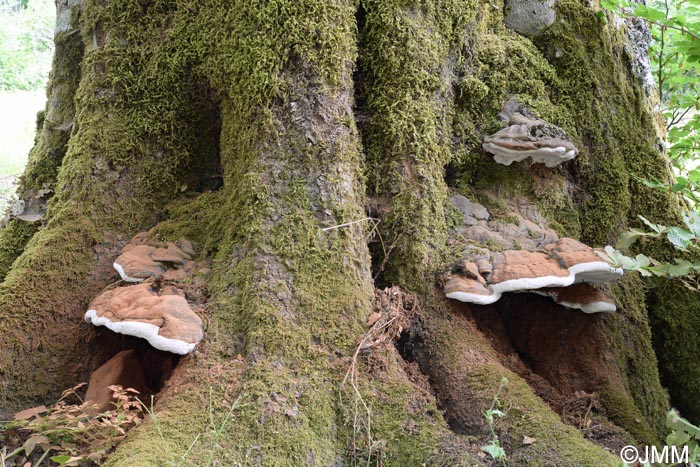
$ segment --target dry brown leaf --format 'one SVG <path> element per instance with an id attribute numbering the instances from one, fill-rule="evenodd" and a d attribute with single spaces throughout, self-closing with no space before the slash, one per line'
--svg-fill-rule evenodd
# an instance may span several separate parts
<path id="1" fill-rule="evenodd" d="M 24 442 L 23 447 L 26 455 L 29 456 L 34 450 L 37 445 L 41 445 L 44 450 L 50 445 L 50 440 L 45 436 L 41 434 L 35 434 L 31 436 Z"/>
<path id="2" fill-rule="evenodd" d="M 43 405 L 41 405 L 36 407 L 30 408 L 19 412 L 14 415 L 14 420 L 27 420 L 33 417 L 43 413 L 47 412 L 47 408 Z"/>
<path id="3" fill-rule="evenodd" d="M 372 326 L 382 317 L 381 313 L 375 312 L 373 312 L 369 317 L 366 322 L 367 326 Z"/>

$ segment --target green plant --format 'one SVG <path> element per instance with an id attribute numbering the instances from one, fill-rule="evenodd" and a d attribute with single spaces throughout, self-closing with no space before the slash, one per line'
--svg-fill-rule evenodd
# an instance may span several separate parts
<path id="1" fill-rule="evenodd" d="M 8 454 L 5 450 L 0 455 L 1 460 L 9 460 L 22 454 L 28 458 L 39 448 L 44 452 L 33 465 L 39 466 L 51 451 L 55 453 L 50 459 L 61 465 L 72 466 L 88 460 L 99 464 L 112 449 L 124 439 L 127 431 L 141 422 L 143 415 L 140 405 L 136 398 L 138 392 L 133 389 L 125 389 L 120 386 L 109 386 L 113 393 L 113 409 L 97 414 L 92 403 L 82 401 L 76 391 L 86 383 L 83 383 L 65 391 L 55 405 L 48 409 L 38 408 L 23 419 L 0 423 L 3 433 L 19 433 L 19 439 L 24 439 L 21 445 Z M 69 403 L 69 399 L 77 399 L 78 403 Z"/>
<path id="2" fill-rule="evenodd" d="M 500 444 L 499 438 L 495 431 L 496 419 L 504 417 L 505 413 L 496 408 L 500 403 L 499 396 L 502 390 L 508 382 L 507 378 L 503 377 L 499 386 L 495 394 L 489 409 L 485 411 L 485 417 L 491 433 L 491 438 L 489 443 L 481 447 L 482 451 L 488 454 L 495 460 L 501 460 L 504 467 L 507 467 L 507 457 L 505 451 Z"/>
<path id="3" fill-rule="evenodd" d="M 636 17 L 647 21 L 650 25 L 653 40 L 649 51 L 652 67 L 652 74 L 657 85 L 661 109 L 668 135 L 668 151 L 676 173 L 675 183 L 668 183 L 656 180 L 644 181 L 648 186 L 682 193 L 695 203 L 699 200 L 700 170 L 697 165 L 700 142 L 698 131 L 700 130 L 700 89 L 697 85 L 700 81 L 700 2 L 696 0 L 657 0 L 644 3 L 631 0 L 603 0 L 602 5 L 625 18 Z"/>
<path id="4" fill-rule="evenodd" d="M 677 193 L 685 198 L 691 211 L 683 214 L 684 226 L 669 226 L 653 223 L 642 216 L 638 217 L 649 229 L 634 228 L 622 234 L 615 249 L 607 246 L 604 258 L 627 270 L 637 271 L 644 276 L 660 276 L 682 278 L 687 285 L 697 289 L 698 281 L 694 279 L 700 271 L 700 262 L 688 261 L 689 253 L 696 253 L 700 248 L 700 217 L 696 209 L 700 194 L 700 88 L 700 0 L 655 0 L 645 4 L 630 0 L 603 0 L 602 5 L 620 16 L 627 18 L 637 17 L 647 21 L 650 25 L 653 39 L 649 53 L 652 64 L 652 72 L 658 88 L 659 98 L 668 136 L 667 148 L 674 170 L 675 177 L 672 182 L 653 180 L 639 180 L 648 187 Z M 684 255 L 680 258 L 675 258 L 673 262 L 659 261 L 645 255 L 627 256 L 620 251 L 628 248 L 640 239 L 665 239 Z M 601 11 L 601 18 L 606 17 Z"/>
<path id="5" fill-rule="evenodd" d="M 690 261 L 687 257 L 696 257 L 700 251 L 700 214 L 694 210 L 682 215 L 685 227 L 667 226 L 653 223 L 642 216 L 638 217 L 650 230 L 634 228 L 622 234 L 615 248 L 607 246 L 604 253 L 600 252 L 598 254 L 616 267 L 620 267 L 626 270 L 639 272 L 643 276 L 657 276 L 681 279 L 685 285 L 695 290 L 700 289 L 699 275 L 700 271 L 700 261 Z M 634 257 L 627 256 L 619 250 L 627 249 L 640 239 L 664 239 L 686 257 L 673 258 L 673 263 L 665 261 L 660 261 L 643 254 L 638 254 Z"/>
<path id="6" fill-rule="evenodd" d="M 680 416 L 676 410 L 672 410 L 668 412 L 666 421 L 667 427 L 671 429 L 671 433 L 666 437 L 666 446 L 675 446 L 679 447 L 684 446 L 688 446 L 688 454 L 687 465 L 694 467 L 700 466 L 700 428 L 692 424 L 688 421 Z M 675 463 L 674 465 L 680 465 L 680 463 Z"/>

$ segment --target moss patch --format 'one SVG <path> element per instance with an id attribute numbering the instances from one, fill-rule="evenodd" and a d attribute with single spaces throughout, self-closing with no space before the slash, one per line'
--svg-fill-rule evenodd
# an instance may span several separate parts
<path id="1" fill-rule="evenodd" d="M 246 358 L 246 370 L 237 376 L 232 390 L 246 401 L 222 438 L 227 450 L 217 453 L 217 461 L 279 466 L 296 465 L 335 465 L 348 463 L 353 430 L 346 416 L 347 401 L 340 398 L 340 385 L 371 306 L 372 290 L 363 223 L 337 228 L 340 224 L 364 218 L 358 137 L 350 111 L 350 70 L 355 57 L 353 2 L 279 1 L 272 2 L 206 3 L 198 16 L 184 5 L 183 15 L 174 19 L 175 29 L 188 36 L 187 48 L 200 54 L 197 67 L 221 96 L 222 127 L 220 145 L 225 184 L 221 193 L 169 208 L 173 219 L 162 228 L 163 236 L 185 231 L 217 251 L 211 288 L 212 296 L 203 363 L 216 367 L 239 354 Z M 381 375 L 361 388 L 376 414 L 375 437 L 399 442 L 387 447 L 385 465 L 404 465 L 439 456 L 439 441 L 450 433 L 439 417 L 420 425 L 417 436 L 409 436 L 402 430 L 409 408 L 397 395 L 410 393 L 413 387 L 400 375 Z M 157 430 L 151 425 L 138 430 L 122 445 L 108 465 L 157 465 Z M 161 410 L 170 427 L 185 423 L 189 416 L 201 424 L 202 400 L 185 393 L 164 395 Z M 195 444 L 188 461 L 203 466 L 208 455 L 204 445 Z M 171 444 L 177 453 L 186 448 L 189 437 L 174 433 Z M 181 219 L 202 209 L 216 209 L 221 217 L 202 214 L 197 222 Z M 419 409 L 413 416 L 422 422 L 434 405 Z M 232 374 L 226 370 L 212 381 L 225 382 Z M 215 405 L 214 416 L 221 417 L 223 409 Z"/>
<path id="2" fill-rule="evenodd" d="M 700 410 L 697 399 L 697 388 L 700 383 L 700 369 L 697 364 L 700 353 L 700 341 L 697 337 L 697 330 L 700 325 L 700 304 L 697 293 L 691 292 L 678 282 L 663 280 L 656 280 L 655 285 L 650 294 L 649 305 L 651 312 L 651 323 L 653 331 L 654 344 L 659 360 L 662 381 L 666 384 L 674 406 L 681 410 L 682 414 L 697 423 L 700 419 Z"/>
<path id="3" fill-rule="evenodd" d="M 30 223 L 15 219 L 13 219 L 5 227 L 0 230 L 0 282 L 2 282 L 11 268 L 14 261 L 24 250 L 27 243 L 38 230 L 36 223 Z"/>
<path id="4" fill-rule="evenodd" d="M 444 206 L 447 195 L 443 168 L 450 158 L 450 129 L 452 117 L 452 75 L 448 63 L 457 57 L 463 32 L 474 14 L 475 3 L 448 0 L 417 3 L 397 1 L 363 2 L 365 16 L 359 61 L 363 71 L 365 87 L 360 93 L 372 116 L 371 124 L 364 129 L 363 138 L 367 154 L 370 193 L 392 199 L 392 215 L 382 222 L 384 243 L 393 247 L 385 270 L 388 280 L 417 288 L 424 287 L 424 281 L 415 281 L 421 274 L 422 266 L 434 260 L 434 250 L 443 246 L 446 240 L 447 228 Z"/>

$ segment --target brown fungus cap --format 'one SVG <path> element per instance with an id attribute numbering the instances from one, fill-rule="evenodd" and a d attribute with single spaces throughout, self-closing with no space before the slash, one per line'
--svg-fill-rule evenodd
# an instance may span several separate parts
<path id="1" fill-rule="evenodd" d="M 124 281 L 129 282 L 140 282 L 148 278 L 153 278 L 158 277 L 163 274 L 164 270 L 163 266 L 159 262 L 152 260 L 151 255 L 157 248 L 147 245 L 127 245 L 122 251 L 122 253 L 115 261 L 113 265 Z"/>
<path id="2" fill-rule="evenodd" d="M 90 308 L 85 315 L 85 320 L 97 326 L 105 326 L 114 332 L 144 338 L 154 347 L 161 350 L 183 355 L 192 351 L 197 343 L 203 338 L 202 321 L 191 309 L 186 299 L 180 295 L 171 291 L 160 294 L 151 288 L 149 284 L 139 284 L 110 290 L 101 294 L 90 304 Z"/>
<path id="3" fill-rule="evenodd" d="M 452 268 L 453 272 L 444 288 L 447 297 L 466 302 L 484 305 L 496 302 L 505 292 L 522 292 L 557 287 L 568 287 L 578 282 L 589 282 L 598 283 L 616 279 L 622 276 L 622 270 L 613 267 L 598 256 L 593 249 L 573 239 L 563 238 L 536 251 L 514 250 L 492 253 L 490 262 L 492 269 L 485 278 L 480 272 L 488 270 L 480 257 L 479 265 L 464 259 Z M 581 302 L 580 306 L 571 306 L 588 312 L 601 311 L 609 311 L 615 305 L 609 301 L 604 306 L 605 299 L 600 297 L 599 291 L 592 288 L 576 288 L 562 296 L 571 297 L 578 289 L 586 292 L 595 299 L 588 304 Z M 579 303 L 562 298 L 557 301 L 563 305 Z"/>

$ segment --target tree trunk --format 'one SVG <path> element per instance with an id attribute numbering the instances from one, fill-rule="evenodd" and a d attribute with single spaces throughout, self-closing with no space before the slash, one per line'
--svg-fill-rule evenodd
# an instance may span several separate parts
<path id="1" fill-rule="evenodd" d="M 659 380 L 660 371 L 675 403 L 697 418 L 700 408 L 692 393 L 696 375 L 665 355 L 657 361 L 651 342 L 690 362 L 699 341 L 692 337 L 680 344 L 672 328 L 655 324 L 672 317 L 666 282 L 643 285 L 638 277 L 626 277 L 612 288 L 619 311 L 605 316 L 568 311 L 544 298 L 515 295 L 485 308 L 449 301 L 442 292 L 443 275 L 463 251 L 449 195 L 462 194 L 487 206 L 494 217 L 508 223 L 510 213 L 533 216 L 559 233 L 598 247 L 610 242 L 640 214 L 666 223 L 678 220 L 680 201 L 645 187 L 639 179 L 671 177 L 652 104 L 633 65 L 640 58 L 621 25 L 599 18 L 597 7 L 559 0 L 553 10 L 557 20 L 543 30 L 522 35 L 504 25 L 504 4 L 440 0 L 225 2 L 220 1 L 60 2 L 56 55 L 45 118 L 21 185 L 25 203 L 53 192 L 44 221 L 11 220 L 0 234 L 0 337 L 0 411 L 9 412 L 56 397 L 118 351 L 106 330 L 97 331 L 81 320 L 89 301 L 117 278 L 110 263 L 135 233 L 155 226 L 164 238 L 195 240 L 213 261 L 204 341 L 184 359 L 157 398 L 152 419 L 133 430 L 107 462 L 111 466 L 204 465 L 335 465 L 488 465 L 478 451 L 492 437 L 484 416 L 505 376 L 508 380 L 498 399 L 507 412 L 496 428 L 512 465 L 618 466 L 620 461 L 605 449 L 636 442 L 655 444 L 664 436 L 663 419 L 669 403 Z M 504 125 L 496 118 L 508 99 L 515 98 L 538 117 L 564 129 L 581 152 L 575 160 L 551 169 L 525 163 L 501 166 L 481 150 L 481 140 Z M 367 351 L 355 353 L 369 317 L 381 303 L 398 311 L 404 327 Z M 596 420 L 617 435 L 594 443 L 589 429 L 567 416 L 572 396 L 595 400 Z M 238 399 L 235 414 L 219 437 L 212 433 Z M 208 191 L 207 179 L 224 174 L 221 190 Z M 677 299 L 692 303 L 693 293 L 673 289 Z M 679 326 L 691 330 L 692 316 L 683 314 Z M 538 440 L 523 445 L 523 435 Z"/>

